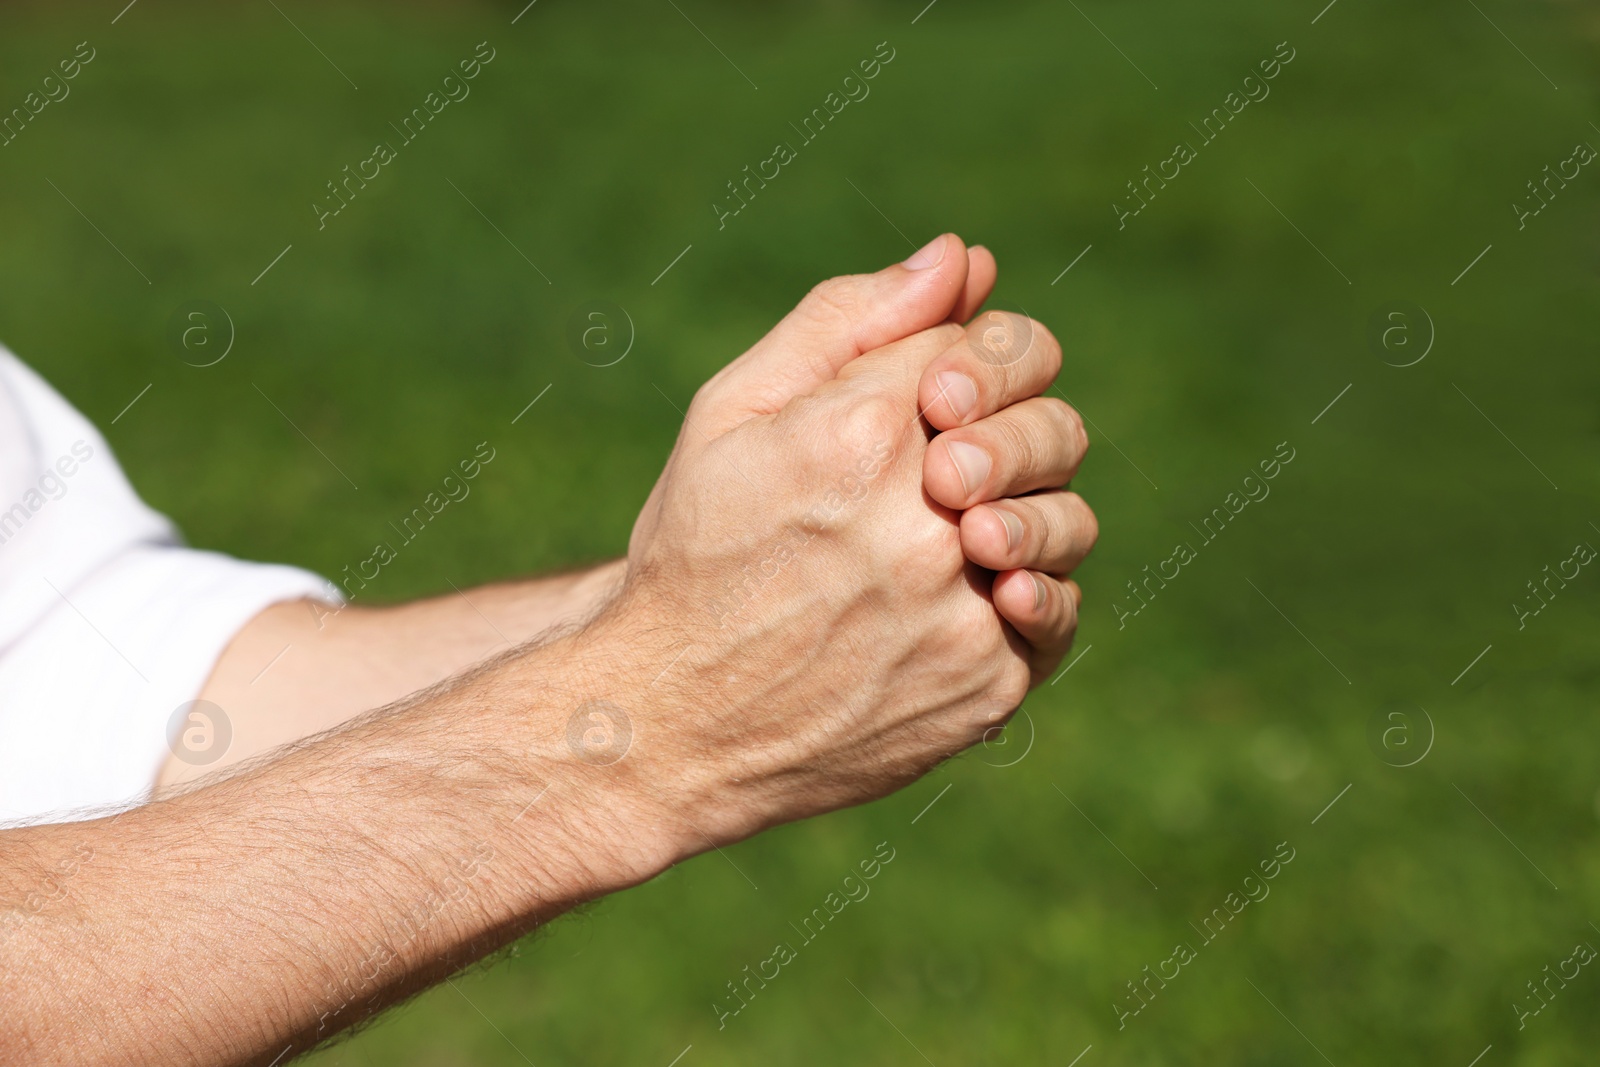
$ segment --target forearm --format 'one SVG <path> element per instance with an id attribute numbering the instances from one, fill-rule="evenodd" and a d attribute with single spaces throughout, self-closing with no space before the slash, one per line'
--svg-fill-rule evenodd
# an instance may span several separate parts
<path id="1" fill-rule="evenodd" d="M 594 614 L 619 587 L 626 564 L 620 560 L 571 574 L 493 584 L 399 605 L 337 607 L 308 601 L 277 604 L 258 615 L 236 634 L 219 659 L 199 697 L 220 706 L 229 717 L 233 743 L 214 761 L 196 764 L 172 758 L 158 779 L 161 787 L 180 783 L 338 725 L 372 708 L 381 707 L 448 679 L 477 663 L 559 627 L 580 622 Z"/>
<path id="2" fill-rule="evenodd" d="M 620 559 L 589 568 L 540 578 L 510 580 L 446 593 L 436 597 L 375 609 L 388 618 L 392 638 L 409 652 L 429 652 L 428 672 L 439 675 L 427 684 L 453 675 L 488 656 L 522 644 L 555 628 L 581 623 L 593 615 L 620 589 L 627 561 Z"/>
<path id="3" fill-rule="evenodd" d="M 571 711 L 592 698 L 638 705 L 650 679 L 620 666 L 628 642 L 598 626 L 505 659 L 405 706 L 354 720 L 339 732 L 211 785 L 107 819 L 0 832 L 0 949 L 8 990 L 0 1024 L 0 1061 L 142 1064 L 270 1062 L 291 1045 L 301 1050 L 448 974 L 578 903 L 641 881 L 697 848 L 656 816 L 671 787 L 641 758 L 601 767 L 576 757 L 566 741 Z"/>
<path id="4" fill-rule="evenodd" d="M 928 485 L 927 397 L 917 395 L 936 359 L 972 351 L 976 339 L 946 320 L 966 289 L 960 261 L 948 276 L 935 269 L 960 242 L 941 238 L 902 267 L 817 289 L 780 327 L 696 394 L 677 445 L 632 534 L 626 585 L 589 624 L 535 642 L 444 684 L 194 789 L 109 820 L 0 832 L 0 971 L 19 988 L 0 1014 L 0 1057 L 69 1063 L 279 1062 L 580 902 L 641 881 L 696 851 L 737 841 L 768 826 L 879 798 L 984 738 L 1020 705 L 1038 665 L 996 608 L 1016 591 L 975 583 L 957 505 L 937 502 Z M 347 609 L 305 641 L 230 648 L 224 708 L 281 729 L 294 714 L 376 706 L 516 638 L 492 617 L 536 618 L 537 606 L 504 589 L 394 609 Z M 1072 631 L 1074 603 L 1029 593 L 1040 639 Z M 839 313 L 893 293 L 894 329 Z M 1027 550 L 997 514 L 988 532 L 1012 554 Z M 1035 456 L 1041 434 L 1019 423 L 1008 431 Z M 954 451 L 947 455 L 964 494 L 971 487 Z M 482 636 L 464 636 L 473 615 Z"/>

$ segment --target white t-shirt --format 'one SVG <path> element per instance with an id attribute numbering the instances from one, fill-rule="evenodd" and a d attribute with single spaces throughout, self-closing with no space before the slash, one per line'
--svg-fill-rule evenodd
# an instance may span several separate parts
<path id="1" fill-rule="evenodd" d="M 247 562 L 185 547 L 174 524 L 139 500 L 99 431 L 36 374 L 0 346 L 0 825 L 73 820 L 148 800 L 157 773 L 169 755 L 168 724 L 179 707 L 196 698 L 224 647 L 245 623 L 272 603 L 304 597 L 333 599 L 331 583 L 296 568 Z"/>

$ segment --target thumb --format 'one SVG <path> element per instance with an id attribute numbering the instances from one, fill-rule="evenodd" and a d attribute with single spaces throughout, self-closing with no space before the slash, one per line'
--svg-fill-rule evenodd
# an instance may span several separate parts
<path id="1" fill-rule="evenodd" d="M 835 277 L 819 284 L 757 344 L 718 374 L 708 386 L 725 426 L 752 416 L 775 413 L 796 396 L 807 395 L 837 376 L 846 364 L 859 356 L 948 320 L 961 301 L 968 277 L 969 261 L 966 246 L 956 234 L 943 234 L 904 261 L 872 274 Z"/>

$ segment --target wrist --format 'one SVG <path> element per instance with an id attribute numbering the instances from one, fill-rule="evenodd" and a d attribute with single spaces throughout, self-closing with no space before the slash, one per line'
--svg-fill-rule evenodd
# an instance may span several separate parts
<path id="1" fill-rule="evenodd" d="M 658 682 L 682 647 L 671 642 L 661 628 L 637 625 L 635 612 L 617 610 L 614 602 L 584 627 L 516 657 L 503 666 L 518 697 L 498 704 L 503 722 L 492 728 L 518 741 L 523 750 L 515 765 L 529 797 L 538 797 L 516 823 L 532 837 L 549 884 L 582 886 L 582 895 L 595 896 L 642 883 L 711 844 L 694 830 L 685 770 L 668 738 L 672 725 L 687 719 L 687 708 L 676 706 L 672 689 Z M 608 580 L 620 584 L 621 564 L 607 564 Z M 560 841 L 549 839 L 551 827 L 559 831 Z"/>

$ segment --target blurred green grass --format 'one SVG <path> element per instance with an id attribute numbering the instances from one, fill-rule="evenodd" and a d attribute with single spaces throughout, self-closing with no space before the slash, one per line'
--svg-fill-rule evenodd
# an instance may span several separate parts
<path id="1" fill-rule="evenodd" d="M 1096 447 L 1076 485 L 1098 508 L 1103 542 L 1080 576 L 1089 597 L 1073 672 L 1032 699 L 1010 742 L 963 758 L 901 795 L 705 856 L 523 943 L 513 957 L 422 997 L 316 1063 L 603 1063 L 710 1064 L 1071 1062 L 1140 1064 L 1317 1062 L 1462 1064 L 1579 1063 L 1600 1036 L 1600 977 L 1584 973 L 1521 1032 L 1511 1002 L 1600 922 L 1595 700 L 1600 618 L 1587 573 L 1520 633 L 1510 605 L 1531 578 L 1597 532 L 1596 193 L 1587 171 L 1520 233 L 1508 204 L 1595 129 L 1600 15 L 1576 2 L 1449 2 L 1308 4 L 1009 4 L 909 3 L 565 5 L 544 0 L 510 23 L 522 5 L 135 5 L 8 5 L 0 15 L 0 107 L 11 108 L 81 39 L 98 49 L 71 91 L 0 153 L 0 337 L 101 424 L 139 489 L 202 546 L 334 572 L 355 561 L 478 440 L 499 451 L 469 500 L 388 569 L 374 594 L 389 600 L 616 555 L 678 428 L 677 405 L 825 275 L 874 269 L 943 229 L 991 246 L 1002 263 L 997 301 L 1049 323 L 1067 349 L 1061 387 L 1093 422 Z M 711 1002 L 884 839 L 897 861 L 741 1015 L 719 1031 Z M 484 39 L 498 57 L 324 232 L 308 205 Z M 1145 612 L 1120 631 L 1110 604 L 1285 439 L 1298 458 Z M 1282 840 L 1299 850 L 1265 901 L 1251 906 L 1123 1031 L 1112 1005 Z M 882 40 L 897 58 L 796 161 L 720 232 L 710 205 Z M 1119 232 L 1110 204 L 1284 40 L 1298 57 L 1146 210 Z M 166 344 L 167 317 L 190 298 L 223 304 L 238 327 L 235 351 L 215 368 L 186 367 Z M 1397 370 L 1367 348 L 1368 314 L 1395 298 L 1423 304 L 1439 332 L 1428 359 Z M 638 328 L 627 360 L 590 368 L 565 347 L 568 315 L 594 298 L 622 304 Z M 1438 729 L 1429 757 L 1407 770 L 1385 766 L 1367 746 L 1373 713 L 1423 707 Z M 259 389 L 361 487 L 356 492 L 258 393 Z"/>

